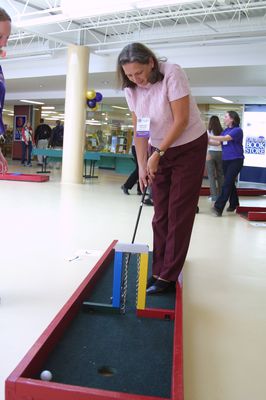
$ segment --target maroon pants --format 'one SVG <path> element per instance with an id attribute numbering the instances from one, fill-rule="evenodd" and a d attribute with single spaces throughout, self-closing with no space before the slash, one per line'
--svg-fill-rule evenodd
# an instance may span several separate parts
<path id="1" fill-rule="evenodd" d="M 160 160 L 159 167 L 152 185 L 152 193 L 154 205 L 154 215 L 152 223 L 154 236 L 153 251 L 153 266 L 152 273 L 160 278 L 171 281 L 177 281 L 179 275 L 183 267 L 188 249 L 195 216 L 203 176 L 206 157 L 207 141 L 207 133 L 199 138 L 187 144 L 168 149 Z"/>

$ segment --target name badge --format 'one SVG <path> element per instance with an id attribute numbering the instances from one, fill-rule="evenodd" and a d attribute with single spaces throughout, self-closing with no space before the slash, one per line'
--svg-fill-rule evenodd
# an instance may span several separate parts
<path id="1" fill-rule="evenodd" d="M 149 138 L 150 136 L 150 118 L 146 117 L 142 118 L 139 118 L 137 119 L 137 123 L 136 136 L 139 137 Z"/>

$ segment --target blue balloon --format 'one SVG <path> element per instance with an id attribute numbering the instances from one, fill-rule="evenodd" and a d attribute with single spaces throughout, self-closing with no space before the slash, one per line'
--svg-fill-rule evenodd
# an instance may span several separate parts
<path id="1" fill-rule="evenodd" d="M 96 100 L 94 99 L 90 100 L 89 101 L 88 99 L 87 104 L 89 108 L 94 108 L 96 105 Z"/>
<path id="2" fill-rule="evenodd" d="M 96 102 L 101 102 L 103 97 L 101 93 L 97 92 L 96 91 L 96 95 L 95 98 Z"/>

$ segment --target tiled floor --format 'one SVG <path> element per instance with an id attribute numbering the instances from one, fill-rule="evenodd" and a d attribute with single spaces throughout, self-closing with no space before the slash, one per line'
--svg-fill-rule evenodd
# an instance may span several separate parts
<path id="1" fill-rule="evenodd" d="M 1 248 L 0 263 L 0 294 L 1 298 L 0 313 L 0 400 L 4 400 L 4 381 L 94 265 L 101 254 L 115 238 L 126 243 L 131 241 L 141 198 L 134 193 L 128 197 L 122 193 L 120 187 L 125 177 L 109 172 L 99 171 L 99 179 L 89 180 L 84 185 L 60 185 L 60 170 L 53 170 L 50 182 L 38 183 L 0 181 L 0 205 L 1 214 L 0 237 Z M 266 387 L 265 370 L 266 348 L 265 344 L 266 328 L 266 227 L 252 225 L 247 221 L 234 214 L 225 213 L 222 218 L 214 218 L 210 212 L 210 203 L 205 196 L 199 201 L 200 211 L 196 218 L 191 244 L 184 271 L 184 350 L 185 400 L 265 400 Z M 152 244 L 151 220 L 153 211 L 152 207 L 144 206 L 135 242 Z M 255 198 L 241 198 L 241 204 L 258 204 L 266 206 L 266 196 Z M 10 171 L 21 171 L 22 167 L 14 162 Z M 78 254 L 82 255 L 79 259 L 69 262 Z M 84 250 L 88 250 L 92 254 L 84 255 Z M 37 167 L 26 170 L 33 173 Z"/>

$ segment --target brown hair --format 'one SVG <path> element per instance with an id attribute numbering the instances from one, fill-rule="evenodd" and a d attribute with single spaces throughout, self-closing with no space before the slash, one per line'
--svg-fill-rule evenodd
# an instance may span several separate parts
<path id="1" fill-rule="evenodd" d="M 233 121 L 233 127 L 236 127 L 240 125 L 240 118 L 237 112 L 233 111 L 227 111 L 228 114 Z"/>
<path id="2" fill-rule="evenodd" d="M 121 85 L 122 89 L 129 87 L 133 88 L 137 86 L 135 83 L 129 80 L 129 79 L 124 72 L 122 66 L 129 63 L 137 62 L 141 64 L 149 64 L 151 58 L 153 59 L 154 65 L 149 77 L 149 83 L 155 83 L 163 80 L 164 76 L 159 69 L 159 62 L 157 58 L 153 52 L 149 48 L 144 45 L 140 43 L 132 43 L 123 48 L 118 57 L 117 64 L 117 73 L 118 79 Z"/>
<path id="3" fill-rule="evenodd" d="M 215 115 L 213 115 L 212 117 L 211 115 L 208 126 L 208 131 L 212 132 L 214 136 L 220 136 L 221 132 L 222 134 L 223 129 L 220 122 L 219 117 Z"/>
<path id="4" fill-rule="evenodd" d="M 7 12 L 2 8 L 0 8 L 0 21 L 10 21 L 11 23 L 11 18 Z"/>

